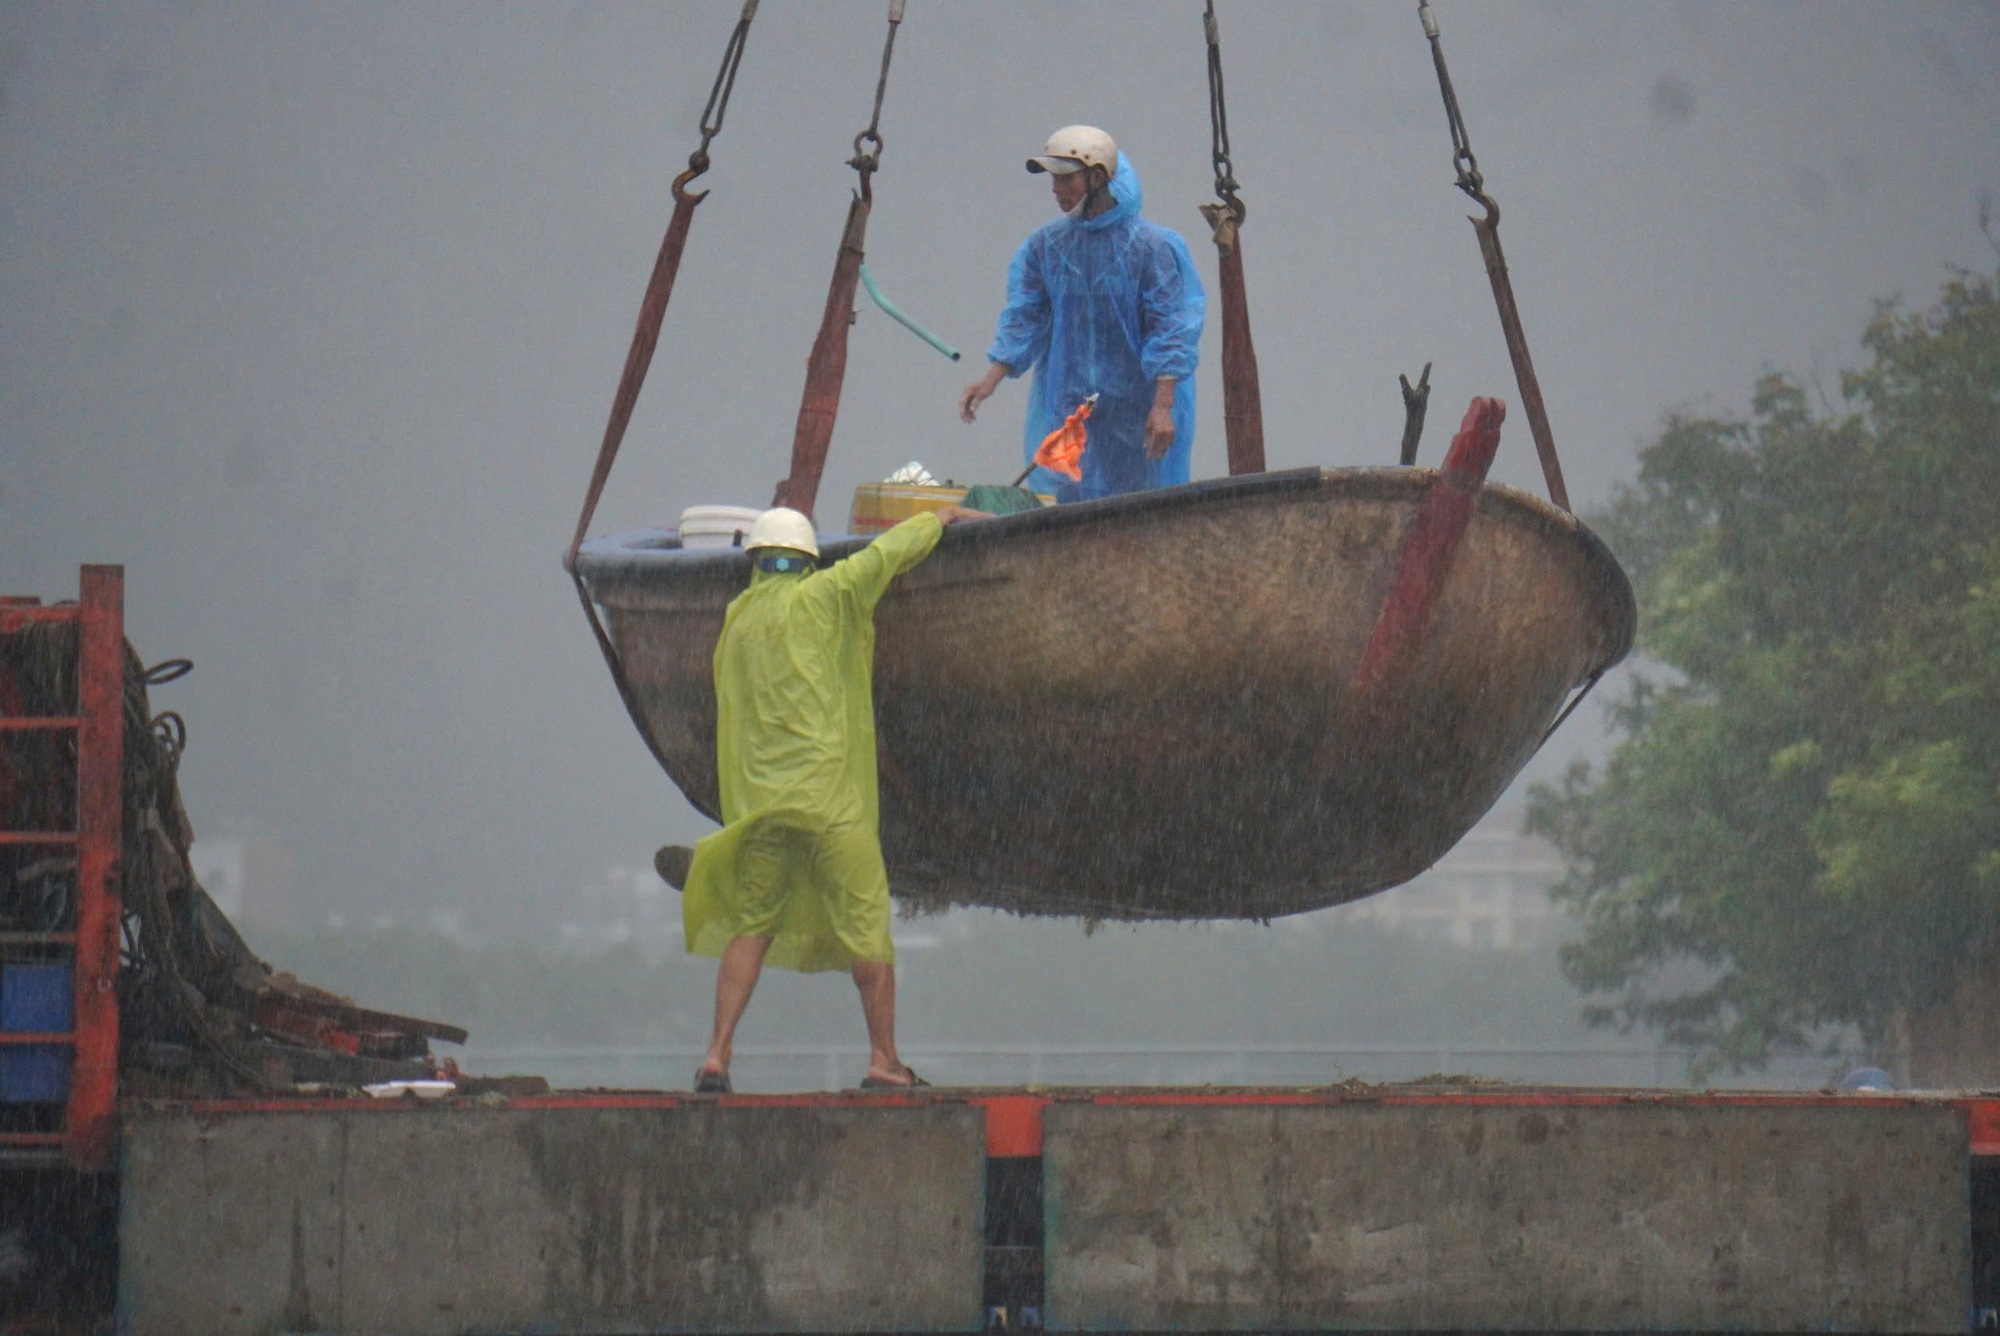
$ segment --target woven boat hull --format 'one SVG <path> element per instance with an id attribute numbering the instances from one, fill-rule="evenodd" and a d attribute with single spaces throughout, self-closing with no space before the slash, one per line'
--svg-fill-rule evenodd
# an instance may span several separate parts
<path id="1" fill-rule="evenodd" d="M 1303 470 L 1208 482 L 953 527 L 928 562 L 899 579 L 877 610 L 876 690 L 883 846 L 894 892 L 905 901 L 1108 919 L 1266 918 L 1340 904 L 1403 882 L 1428 867 L 1486 812 L 1533 753 L 1570 694 L 1629 652 L 1634 628 L 1633 592 L 1609 550 L 1574 518 L 1514 488 L 1483 486 L 1421 647 L 1391 689 L 1364 701 L 1350 688 L 1421 500 L 1439 476 L 1426 469 Z M 634 716 L 670 776 L 699 810 L 718 812 L 711 658 L 727 602 L 748 583 L 748 559 L 738 552 L 681 553 L 664 540 L 598 539 L 578 561 L 622 662 Z"/>

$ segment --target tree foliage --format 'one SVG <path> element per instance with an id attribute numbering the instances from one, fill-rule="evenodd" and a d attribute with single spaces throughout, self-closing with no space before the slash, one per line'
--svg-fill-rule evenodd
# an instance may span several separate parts
<path id="1" fill-rule="evenodd" d="M 1596 522 L 1635 580 L 1645 669 L 1610 713 L 1620 741 L 1600 774 L 1583 765 L 1535 795 L 1529 825 L 1559 846 L 1570 869 L 1557 891 L 1584 928 L 1562 963 L 1599 1024 L 1652 1026 L 1737 1068 L 1850 1025 L 1877 1051 L 1907 1017 L 1947 1013 L 2000 978 L 2000 476 L 2000 306 L 1992 279 L 1964 274 L 1924 313 L 1879 307 L 1863 339 L 1872 364 L 1842 377 L 1841 402 L 1814 408 L 1797 382 L 1773 374 L 1759 382 L 1748 419 L 1673 418 L 1642 455 L 1639 477 Z"/>

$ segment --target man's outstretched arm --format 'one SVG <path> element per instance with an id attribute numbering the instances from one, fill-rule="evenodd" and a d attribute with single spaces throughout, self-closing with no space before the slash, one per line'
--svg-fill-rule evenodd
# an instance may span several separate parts
<path id="1" fill-rule="evenodd" d="M 998 320 L 995 338 L 988 351 L 989 365 L 984 377 L 962 390 L 959 405 L 962 421 L 974 422 L 978 405 L 991 395 L 1002 380 L 1017 375 L 1034 365 L 1048 347 L 1052 314 L 1050 300 L 1041 279 L 1038 232 L 1025 241 L 1009 264 L 1007 304 Z"/>
<path id="2" fill-rule="evenodd" d="M 937 545 L 945 525 L 982 514 L 953 505 L 934 512 L 923 512 L 906 519 L 882 534 L 860 552 L 835 564 L 821 575 L 832 580 L 842 595 L 871 610 L 880 599 L 895 576 L 921 563 Z"/>

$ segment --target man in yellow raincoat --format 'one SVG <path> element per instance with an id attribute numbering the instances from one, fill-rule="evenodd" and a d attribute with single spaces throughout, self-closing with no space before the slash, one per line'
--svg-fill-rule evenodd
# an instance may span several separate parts
<path id="1" fill-rule="evenodd" d="M 894 1036 L 894 975 L 888 883 L 879 841 L 877 772 L 872 685 L 874 610 L 893 578 L 927 558 L 947 524 L 973 514 L 952 507 L 906 519 L 851 557 L 817 570 L 818 545 L 811 521 L 795 510 L 775 509 L 758 518 L 746 544 L 755 564 L 749 588 L 730 604 L 714 656 L 722 829 L 697 843 L 685 875 L 683 914 L 688 952 L 719 956 L 714 1033 L 694 1089 L 704 1093 L 727 1093 L 734 1033 L 765 963 L 804 972 L 849 969 L 859 991 L 871 1049 L 864 1088 L 924 1084 L 897 1054 Z"/>

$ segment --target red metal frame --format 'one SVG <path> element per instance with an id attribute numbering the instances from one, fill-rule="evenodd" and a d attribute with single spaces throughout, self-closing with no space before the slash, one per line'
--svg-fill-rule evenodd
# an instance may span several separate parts
<path id="1" fill-rule="evenodd" d="M 123 813 L 124 655 L 122 566 L 85 566 L 81 577 L 79 678 L 78 781 L 79 890 L 74 973 L 76 1054 L 70 1091 L 65 1150 L 80 1168 L 110 1169 L 115 1158 L 118 1043 L 117 976 L 121 911 L 118 888 Z"/>
<path id="2" fill-rule="evenodd" d="M 14 631 L 31 622 L 74 622 L 78 627 L 78 715 L 50 717 L 10 717 L 0 721 L 0 731 L 73 730 L 77 738 L 77 825 L 74 831 L 0 832 L 0 844 L 70 846 L 77 850 L 77 907 L 74 931 L 28 935 L 44 944 L 71 946 L 74 1013 L 70 1033 L 0 1036 L 0 1044 L 57 1043 L 74 1046 L 63 1132 L 0 1134 L 0 1148 L 60 1149 L 73 1166 L 89 1170 L 109 1170 L 115 1161 L 118 1039 L 116 987 L 121 915 L 118 884 L 121 851 L 124 719 L 123 568 L 97 564 L 82 567 L 78 603 L 47 606 L 11 599 L 0 603 L 0 632 Z"/>

